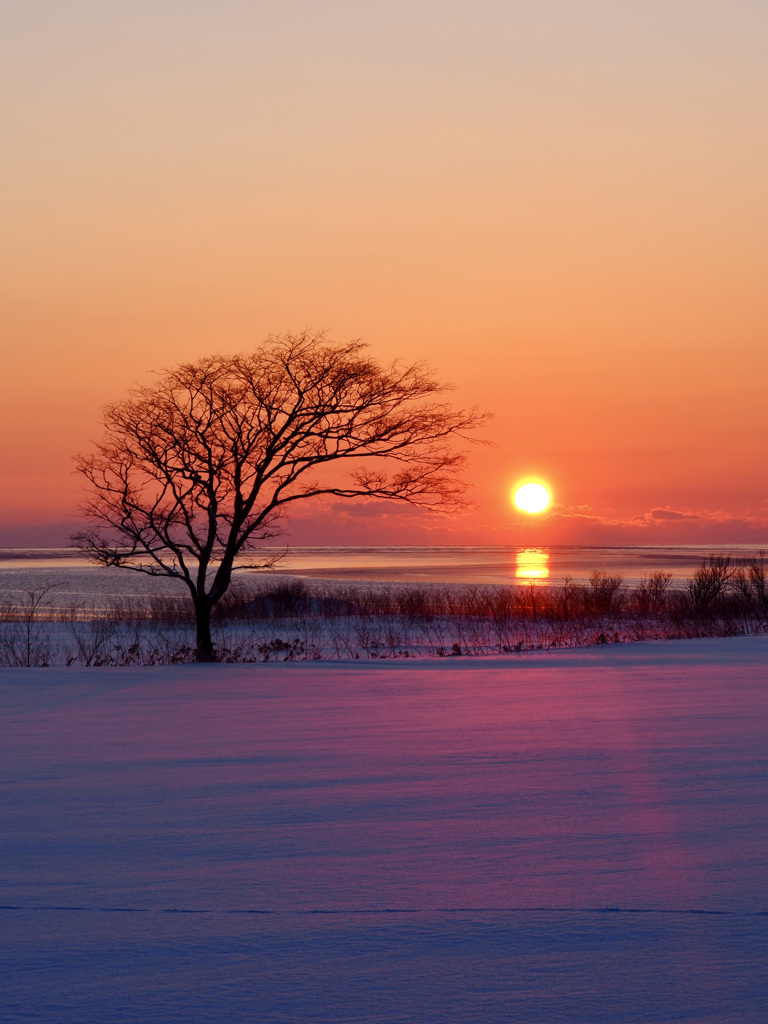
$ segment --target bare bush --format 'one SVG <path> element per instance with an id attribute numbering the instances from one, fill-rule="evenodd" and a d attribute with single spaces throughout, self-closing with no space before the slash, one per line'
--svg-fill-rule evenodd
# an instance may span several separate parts
<path id="1" fill-rule="evenodd" d="M 606 615 L 610 613 L 620 611 L 624 600 L 623 577 L 619 575 L 612 575 L 599 571 L 594 571 L 591 576 L 589 582 L 589 604 L 592 610 L 599 615 Z"/>
<path id="2" fill-rule="evenodd" d="M 116 642 L 116 629 L 115 622 L 106 616 L 99 617 L 92 613 L 90 617 L 83 617 L 83 606 L 73 606 L 69 611 L 66 620 L 66 625 L 74 646 L 73 652 L 67 656 L 67 664 L 77 663 L 86 667 L 107 664 Z"/>
<path id="3" fill-rule="evenodd" d="M 21 667 L 46 666 L 50 663 L 52 656 L 52 643 L 46 624 L 47 619 L 48 595 L 56 586 L 52 584 L 27 591 L 22 599 L 16 603 L 7 603 L 0 611 L 0 664 Z"/>
<path id="4" fill-rule="evenodd" d="M 667 602 L 672 576 L 670 572 L 656 571 L 641 580 L 634 593 L 634 605 L 637 612 L 640 616 L 654 616 L 664 612 Z"/>
<path id="5" fill-rule="evenodd" d="M 695 571 L 693 579 L 687 583 L 687 592 L 693 611 L 700 614 L 709 612 L 717 598 L 722 594 L 735 572 L 735 567 L 732 566 L 730 557 L 725 555 L 710 555 L 701 567 Z"/>

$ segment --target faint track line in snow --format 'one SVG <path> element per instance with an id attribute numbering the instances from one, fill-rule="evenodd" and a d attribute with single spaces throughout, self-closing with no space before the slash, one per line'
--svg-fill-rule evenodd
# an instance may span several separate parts
<path id="1" fill-rule="evenodd" d="M 325 908 L 296 909 L 290 910 L 249 908 L 220 910 L 205 908 L 98 907 L 53 905 L 32 905 L 8 904 L 0 906 L 0 912 L 57 912 L 80 913 L 143 914 L 165 914 L 223 916 L 244 915 L 277 917 L 282 916 L 304 917 L 311 916 L 443 915 L 473 914 L 477 915 L 504 914 L 563 914 L 617 915 L 630 914 L 651 915 L 753 917 L 768 917 L 768 910 L 751 911 L 691 908 L 577 907 L 459 907 L 415 908 L 353 908 L 349 909 Z"/>

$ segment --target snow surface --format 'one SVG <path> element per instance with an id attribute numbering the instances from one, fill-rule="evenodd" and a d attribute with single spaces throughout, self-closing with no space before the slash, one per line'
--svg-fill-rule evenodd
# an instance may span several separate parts
<path id="1" fill-rule="evenodd" d="M 495 659 L 350 663 L 291 663 L 122 669 L 0 670 L 0 784 L 3 839 L 0 849 L 1 1022 L 312 1022 L 691 1022 L 764 1024 L 768 1005 L 768 637 L 584 648 Z"/>

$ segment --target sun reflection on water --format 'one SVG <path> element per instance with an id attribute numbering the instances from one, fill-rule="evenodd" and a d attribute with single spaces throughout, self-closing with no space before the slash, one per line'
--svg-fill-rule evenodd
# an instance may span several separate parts
<path id="1" fill-rule="evenodd" d="M 549 554 L 546 550 L 539 548 L 525 548 L 516 553 L 516 578 L 528 580 L 543 580 L 548 578 L 550 574 L 549 565 Z"/>

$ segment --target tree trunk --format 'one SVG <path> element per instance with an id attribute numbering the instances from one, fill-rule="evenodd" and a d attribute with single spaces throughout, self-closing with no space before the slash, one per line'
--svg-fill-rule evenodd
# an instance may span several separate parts
<path id="1" fill-rule="evenodd" d="M 212 607 L 207 601 L 199 601 L 195 603 L 196 623 L 196 662 L 213 662 L 218 661 L 212 640 L 210 624 Z"/>

